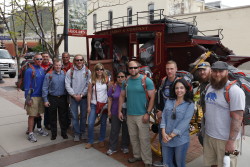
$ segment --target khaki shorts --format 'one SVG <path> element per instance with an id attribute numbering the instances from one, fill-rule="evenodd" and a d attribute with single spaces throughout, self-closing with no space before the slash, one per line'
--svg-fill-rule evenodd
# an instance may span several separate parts
<path id="1" fill-rule="evenodd" d="M 42 97 L 32 97 L 33 102 L 31 106 L 26 106 L 27 115 L 32 116 L 37 116 L 39 114 L 43 114 L 44 112 L 44 105 Z"/>
<path id="2" fill-rule="evenodd" d="M 205 134 L 204 143 L 203 142 L 204 152 L 204 164 L 205 166 L 218 165 L 218 167 L 223 167 L 223 160 L 225 153 L 225 146 L 227 141 L 218 139 L 216 139 Z M 230 155 L 230 167 L 236 167 L 237 165 L 237 156 L 233 155 Z M 240 139 L 236 140 L 235 145 L 236 150 L 238 150 L 239 146 L 239 140 Z"/>

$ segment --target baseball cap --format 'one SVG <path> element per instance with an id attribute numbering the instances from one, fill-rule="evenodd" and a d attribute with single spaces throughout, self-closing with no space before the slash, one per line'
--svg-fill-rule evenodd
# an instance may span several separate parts
<path id="1" fill-rule="evenodd" d="M 204 69 L 208 67 L 210 67 L 210 63 L 208 62 L 203 62 L 199 64 L 197 68 L 200 69 Z"/>
<path id="2" fill-rule="evenodd" d="M 211 68 L 213 69 L 224 70 L 228 70 L 228 64 L 226 62 L 220 61 L 218 61 L 214 63 L 213 64 Z"/>

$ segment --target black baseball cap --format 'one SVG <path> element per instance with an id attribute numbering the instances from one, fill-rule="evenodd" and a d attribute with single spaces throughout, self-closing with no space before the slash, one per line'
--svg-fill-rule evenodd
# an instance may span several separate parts
<path id="1" fill-rule="evenodd" d="M 213 64 L 211 68 L 211 69 L 224 70 L 228 70 L 228 64 L 226 62 L 220 61 L 218 61 L 214 63 Z"/>

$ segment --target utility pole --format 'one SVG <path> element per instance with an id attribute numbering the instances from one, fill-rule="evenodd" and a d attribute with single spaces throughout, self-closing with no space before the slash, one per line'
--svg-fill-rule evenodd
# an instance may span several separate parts
<path id="1" fill-rule="evenodd" d="M 68 0 L 64 0 L 64 34 L 63 32 L 64 36 L 64 51 L 67 52 L 68 52 Z"/>

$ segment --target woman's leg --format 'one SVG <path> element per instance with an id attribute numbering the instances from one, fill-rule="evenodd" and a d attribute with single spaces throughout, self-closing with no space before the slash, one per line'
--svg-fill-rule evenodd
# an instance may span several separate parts
<path id="1" fill-rule="evenodd" d="M 110 144 L 109 149 L 111 149 L 113 151 L 117 150 L 117 145 L 119 137 L 120 128 L 121 124 L 119 119 L 118 119 L 117 115 L 112 115 L 111 118 L 111 129 L 109 138 L 109 142 Z"/>
<path id="2" fill-rule="evenodd" d="M 162 144 L 162 153 L 163 161 L 163 165 L 169 167 L 175 167 L 173 162 L 174 154 L 174 147 L 163 146 Z"/>
<path id="3" fill-rule="evenodd" d="M 185 163 L 187 151 L 189 146 L 189 142 L 184 144 L 183 144 L 179 146 L 175 147 L 175 156 L 177 167 L 185 167 Z"/>
<path id="4" fill-rule="evenodd" d="M 88 121 L 88 143 L 93 144 L 94 142 L 94 126 L 96 118 L 96 106 L 95 104 L 91 104 L 91 110 L 89 114 Z"/>

